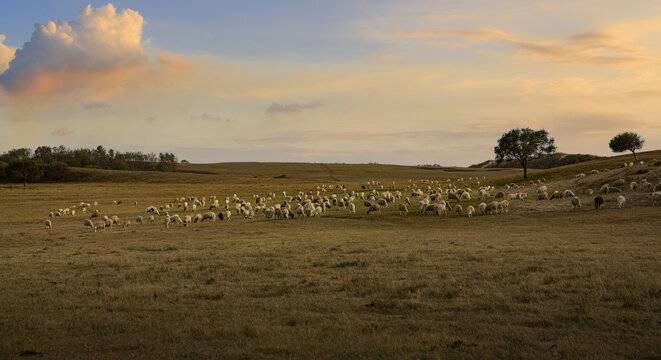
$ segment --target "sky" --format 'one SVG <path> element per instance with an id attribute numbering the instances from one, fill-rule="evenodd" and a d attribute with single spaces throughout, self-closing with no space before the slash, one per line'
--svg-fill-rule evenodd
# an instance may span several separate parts
<path id="1" fill-rule="evenodd" d="M 619 132 L 636 131 L 646 140 L 644 150 L 661 150 L 661 5 L 658 0 L 574 0 L 568 1 L 492 0 L 276 1 L 91 1 L 10 1 L 0 5 L 0 153 L 13 148 L 63 145 L 74 148 L 100 145 L 122 151 L 173 152 L 181 159 L 203 163 L 237 161 L 320 162 L 468 165 L 494 158 L 493 148 L 502 134 L 513 128 L 547 129 L 561 152 L 611 155 L 607 142 Z"/>

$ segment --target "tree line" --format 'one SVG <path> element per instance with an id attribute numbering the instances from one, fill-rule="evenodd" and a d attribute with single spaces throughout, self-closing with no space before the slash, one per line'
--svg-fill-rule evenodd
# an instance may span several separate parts
<path id="1" fill-rule="evenodd" d="M 0 181 L 24 182 L 24 187 L 28 182 L 43 181 L 63 181 L 70 180 L 70 174 L 69 167 L 82 167 L 117 170 L 152 171 L 175 171 L 177 166 L 177 157 L 172 153 L 167 152 L 158 154 L 137 152 L 122 152 L 112 149 L 107 149 L 100 145 L 93 149 L 87 148 L 70 149 L 63 146 L 52 147 L 48 146 L 40 146 L 35 149 L 25 148 L 12 149 L 0 155 Z"/>

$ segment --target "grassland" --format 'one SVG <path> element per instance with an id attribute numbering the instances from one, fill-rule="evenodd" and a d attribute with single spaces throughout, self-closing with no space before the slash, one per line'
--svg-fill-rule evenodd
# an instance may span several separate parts
<path id="1" fill-rule="evenodd" d="M 89 183 L 0 186 L 0 359 L 31 355 L 40 358 L 191 358 L 420 358 L 518 358 L 541 359 L 570 358 L 660 358 L 661 346 L 661 209 L 650 207 L 649 194 L 629 193 L 626 209 L 615 209 L 613 195 L 607 195 L 606 209 L 597 211 L 588 206 L 572 212 L 567 200 L 516 202 L 508 215 L 466 217 L 409 215 L 401 218 L 392 205 L 379 215 L 367 216 L 359 203 L 357 216 L 336 208 L 322 218 L 285 221 L 247 220 L 197 224 L 192 227 L 137 226 L 94 233 L 82 227 L 82 216 L 56 219 L 50 232 L 42 225 L 48 212 L 81 201 L 98 201 L 102 213 L 131 220 L 148 206 L 168 203 L 178 196 L 239 195 L 244 198 L 268 192 L 312 190 L 319 184 L 344 184 L 356 190 L 368 180 L 381 180 L 385 187 L 401 188 L 410 180 L 486 176 L 486 182 L 500 185 L 517 180 L 521 170 L 444 168 L 435 170 L 382 165 L 302 164 L 238 164 L 190 165 L 175 174 L 110 172 L 86 169 Z M 661 181 L 660 167 L 639 175 L 640 167 L 618 169 L 624 158 L 613 158 L 531 173 L 532 178 L 546 177 L 550 188 L 580 190 L 616 179 Z M 614 168 L 575 181 L 574 173 Z M 661 158 L 661 152 L 641 154 L 642 159 Z M 124 200 L 124 205 L 112 205 L 112 200 Z"/>

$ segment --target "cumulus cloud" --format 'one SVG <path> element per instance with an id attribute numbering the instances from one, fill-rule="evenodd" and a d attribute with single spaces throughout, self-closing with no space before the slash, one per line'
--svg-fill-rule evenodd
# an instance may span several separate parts
<path id="1" fill-rule="evenodd" d="M 304 104 L 296 103 L 291 103 L 283 104 L 274 102 L 267 108 L 266 113 L 268 115 L 274 115 L 280 113 L 285 113 L 298 112 L 304 109 L 308 109 L 317 108 L 323 106 L 323 103 L 320 101 L 313 101 L 315 102 L 303 103 Z"/>
<path id="2" fill-rule="evenodd" d="M 14 57 L 16 49 L 5 45 L 2 42 L 6 39 L 6 35 L 0 34 L 0 75 L 9 68 L 9 63 Z"/>
<path id="3" fill-rule="evenodd" d="M 59 90 L 65 90 L 92 83 L 96 85 L 117 86 L 116 81 L 133 69 L 144 67 L 148 62 L 147 57 L 141 46 L 143 19 L 138 12 L 128 9 L 118 12 L 113 5 L 109 4 L 97 9 L 88 6 L 79 13 L 77 21 L 52 20 L 46 24 L 36 24 L 31 39 L 15 52 L 15 56 L 9 64 L 9 68 L 0 75 L 0 84 L 11 94 L 22 94 L 27 93 L 42 95 Z M 6 49 L 0 48 L 0 54 L 6 53 Z M 0 59 L 4 59 L 7 55 L 1 55 Z"/>

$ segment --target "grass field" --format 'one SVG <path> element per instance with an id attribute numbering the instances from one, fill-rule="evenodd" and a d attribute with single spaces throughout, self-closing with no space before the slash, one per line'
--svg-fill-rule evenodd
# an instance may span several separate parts
<path id="1" fill-rule="evenodd" d="M 356 216 L 335 207 L 320 218 L 268 221 L 261 215 L 250 221 L 238 219 L 165 229 L 160 223 L 95 233 L 82 227 L 82 215 L 54 219 L 51 231 L 44 227 L 48 212 L 83 201 L 98 201 L 102 214 L 133 220 L 149 205 L 162 205 L 182 196 L 238 195 L 251 202 L 253 194 L 312 191 L 320 184 L 343 184 L 356 191 L 370 179 L 401 190 L 410 180 L 479 177 L 483 183 L 499 185 L 519 180 L 521 170 L 444 168 L 435 170 L 374 164 L 238 164 L 188 165 L 175 174 L 83 170 L 93 182 L 0 187 L 0 358 L 106 358 L 234 358 L 418 358 L 520 358 L 661 359 L 661 207 L 652 208 L 649 193 L 625 192 L 628 200 L 624 209 L 614 208 L 616 194 L 606 194 L 606 209 L 595 211 L 584 197 L 584 208 L 573 212 L 568 200 L 512 202 L 510 214 L 468 217 L 419 215 L 414 206 L 409 217 L 398 216 L 396 205 L 368 217 L 358 199 Z M 578 193 L 614 179 L 661 181 L 660 167 L 618 168 L 626 156 L 531 173 L 531 179 L 544 177 L 552 190 L 574 189 Z M 575 173 L 611 169 L 575 181 Z M 641 154 L 643 160 L 661 157 L 661 151 Z M 534 186 L 524 189 L 533 198 Z M 112 200 L 124 200 L 123 205 L 112 205 Z"/>

